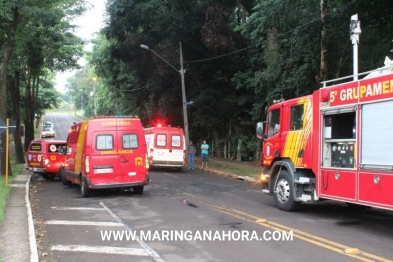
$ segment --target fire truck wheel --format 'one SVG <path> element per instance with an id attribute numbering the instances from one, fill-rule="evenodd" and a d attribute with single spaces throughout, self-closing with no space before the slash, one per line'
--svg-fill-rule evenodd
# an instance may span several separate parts
<path id="1" fill-rule="evenodd" d="M 144 187 L 145 186 L 135 186 L 137 187 L 133 187 L 133 190 L 135 194 L 141 195 L 143 193 Z"/>
<path id="2" fill-rule="evenodd" d="M 72 183 L 66 179 L 66 177 L 65 172 L 63 168 L 60 168 L 59 173 L 60 178 L 62 181 L 63 185 L 69 185 Z"/>
<path id="3" fill-rule="evenodd" d="M 55 177 L 55 175 L 53 174 L 43 174 L 42 177 L 47 180 L 53 180 Z"/>
<path id="4" fill-rule="evenodd" d="M 81 195 L 84 199 L 85 198 L 90 196 L 90 191 L 87 187 L 85 180 L 81 177 Z"/>
<path id="5" fill-rule="evenodd" d="M 292 179 L 289 174 L 287 170 L 281 170 L 278 176 L 277 183 L 276 181 L 275 186 L 273 194 L 276 205 L 280 210 L 287 211 L 294 211 L 300 206 L 300 202 L 296 202 L 293 195 L 294 190 L 293 185 Z"/>

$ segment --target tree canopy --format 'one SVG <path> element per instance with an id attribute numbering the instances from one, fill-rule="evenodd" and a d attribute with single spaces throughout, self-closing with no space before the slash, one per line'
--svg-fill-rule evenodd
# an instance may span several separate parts
<path id="1" fill-rule="evenodd" d="M 366 71 L 382 66 L 384 57 L 392 53 L 392 7 L 390 1 L 348 0 L 301 0 L 297 1 L 283 0 L 239 0 L 235 1 L 217 0 L 208 1 L 192 0 L 187 1 L 181 0 L 166 1 L 158 0 L 108 0 L 106 4 L 107 13 L 105 26 L 95 40 L 95 45 L 89 59 L 90 66 L 99 80 L 98 98 L 100 114 L 105 115 L 110 113 L 139 115 L 145 127 L 160 122 L 174 126 L 183 126 L 180 69 L 180 41 L 183 48 L 187 102 L 193 102 L 188 108 L 190 139 L 197 141 L 208 139 L 213 142 L 218 155 L 233 156 L 234 145 L 242 144 L 241 158 L 250 158 L 258 147 L 254 137 L 255 123 L 264 119 L 264 109 L 274 99 L 287 99 L 308 94 L 319 88 L 322 81 L 352 74 L 352 49 L 349 30 L 350 16 L 358 14 L 362 29 L 359 51 L 359 71 Z M 141 44 L 148 46 L 149 50 L 140 48 Z"/>

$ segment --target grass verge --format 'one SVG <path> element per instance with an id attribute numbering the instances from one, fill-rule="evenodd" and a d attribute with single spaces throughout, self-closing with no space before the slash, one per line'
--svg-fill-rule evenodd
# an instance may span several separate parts
<path id="1" fill-rule="evenodd" d="M 212 168 L 220 170 L 226 172 L 237 174 L 243 176 L 249 176 L 255 178 L 259 177 L 260 173 L 254 169 L 245 167 L 234 167 L 217 164 L 211 163 L 209 163 L 209 167 Z"/>
<path id="2" fill-rule="evenodd" d="M 5 185 L 6 179 L 6 177 L 0 175 L 0 223 L 3 221 L 4 217 L 4 212 L 6 204 L 11 188 L 10 184 L 11 184 L 15 177 L 23 170 L 25 164 L 11 164 L 11 167 L 13 176 L 9 176 L 8 179 L 8 186 Z M 13 163 L 15 160 L 15 158 L 11 156 L 10 162 Z"/>

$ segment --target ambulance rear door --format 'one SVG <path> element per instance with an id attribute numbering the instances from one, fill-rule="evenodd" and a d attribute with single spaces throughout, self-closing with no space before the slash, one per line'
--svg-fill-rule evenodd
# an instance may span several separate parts
<path id="1" fill-rule="evenodd" d="M 90 174 L 90 178 L 92 183 L 97 185 L 102 184 L 111 184 L 122 183 L 122 177 L 119 171 L 119 156 L 118 152 L 119 146 L 117 135 L 117 132 L 114 128 L 113 130 L 95 131 L 91 138 L 91 147 L 89 156 Z"/>
<path id="2" fill-rule="evenodd" d="M 117 141 L 119 158 L 118 160 L 119 172 L 119 176 L 125 184 L 126 183 L 141 182 L 145 180 L 146 170 L 145 171 L 146 162 L 146 147 L 144 135 L 142 130 L 122 130 L 124 131 L 117 130 Z"/>
<path id="3" fill-rule="evenodd" d="M 164 163 L 169 165 L 182 166 L 183 164 L 184 153 L 183 144 L 184 139 L 180 133 L 157 133 L 156 135 L 154 151 L 154 161 L 157 162 Z"/>

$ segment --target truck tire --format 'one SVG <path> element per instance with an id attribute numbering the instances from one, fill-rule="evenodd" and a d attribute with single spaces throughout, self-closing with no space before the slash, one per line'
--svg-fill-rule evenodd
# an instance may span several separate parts
<path id="1" fill-rule="evenodd" d="M 69 185 L 72 183 L 66 179 L 65 171 L 64 170 L 62 166 L 59 171 L 59 175 L 61 180 L 62 180 L 63 185 Z"/>
<path id="2" fill-rule="evenodd" d="M 42 177 L 47 180 L 54 180 L 55 176 L 54 174 L 42 174 Z"/>
<path id="3" fill-rule="evenodd" d="M 90 191 L 87 187 L 85 180 L 81 177 L 81 195 L 84 199 L 85 198 L 90 196 Z"/>
<path id="4" fill-rule="evenodd" d="M 292 179 L 287 170 L 281 170 L 275 183 L 275 188 L 273 188 L 273 192 L 274 200 L 276 205 L 280 210 L 287 211 L 287 212 L 294 211 L 299 208 L 300 204 L 300 202 L 296 202 L 294 198 L 294 193 L 293 195 L 294 189 Z"/>
<path id="5" fill-rule="evenodd" d="M 137 187 L 133 187 L 133 190 L 135 194 L 141 195 L 142 194 L 144 190 L 144 186 L 135 186 Z"/>

